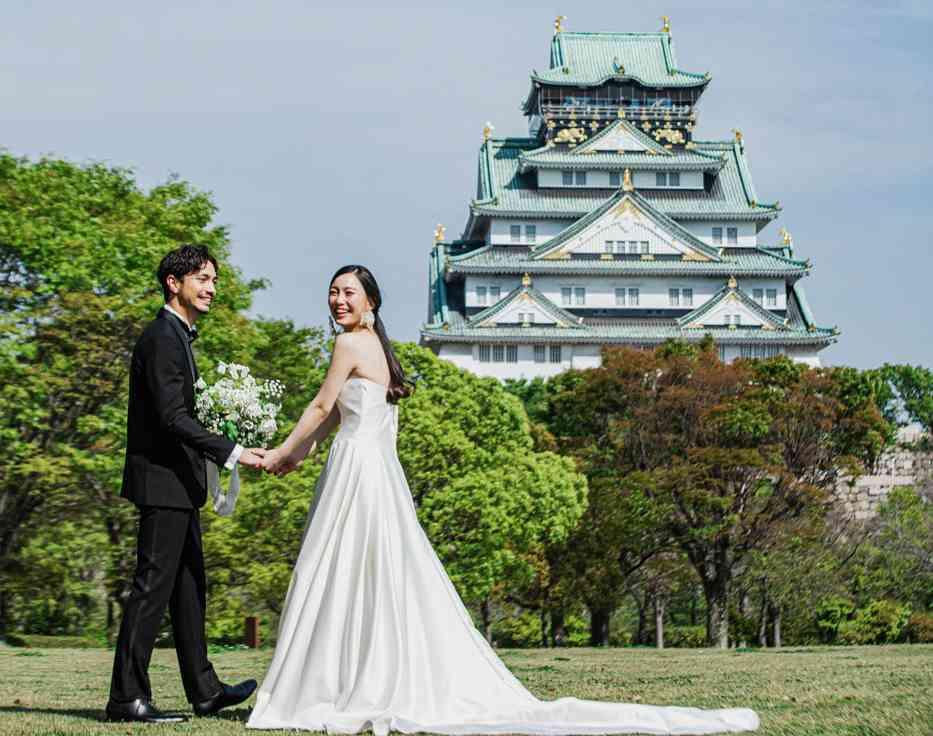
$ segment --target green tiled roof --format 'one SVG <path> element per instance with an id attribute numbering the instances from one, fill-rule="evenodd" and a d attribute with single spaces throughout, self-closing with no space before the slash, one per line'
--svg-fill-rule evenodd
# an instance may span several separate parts
<path id="1" fill-rule="evenodd" d="M 677 319 L 677 323 L 682 327 L 698 322 L 702 323 L 703 318 L 724 301 L 732 294 L 745 307 L 753 314 L 762 320 L 764 324 L 779 330 L 787 330 L 784 320 L 760 305 L 748 296 L 746 292 L 736 287 L 732 287 L 727 284 L 703 304 L 691 312 Z M 708 329 L 705 327 L 693 329 Z"/>
<path id="2" fill-rule="evenodd" d="M 551 45 L 550 70 L 531 73 L 532 81 L 553 85 L 598 86 L 609 80 L 632 80 L 651 87 L 698 87 L 708 83 L 710 75 L 683 71 L 677 68 L 672 39 L 669 33 L 587 33 L 563 31 L 554 35 Z"/>
<path id="3" fill-rule="evenodd" d="M 470 326 L 476 327 L 505 310 L 525 295 L 543 311 L 554 319 L 554 321 L 564 329 L 583 329 L 576 316 L 556 305 L 542 293 L 532 286 L 523 284 L 514 289 L 496 303 L 466 320 Z"/>
<path id="4" fill-rule="evenodd" d="M 602 217 L 610 209 L 626 200 L 630 200 L 640 212 L 665 230 L 686 243 L 694 250 L 715 261 L 719 261 L 720 257 L 717 249 L 705 243 L 672 219 L 660 212 L 636 191 L 626 192 L 619 189 L 600 206 L 546 242 L 532 249 L 530 256 L 534 259 L 544 258 L 562 244 Z"/>
<path id="5" fill-rule="evenodd" d="M 519 169 L 521 154 L 540 147 L 537 139 L 507 138 L 487 140 L 480 149 L 478 198 L 471 203 L 471 218 L 486 216 L 576 219 L 601 206 L 614 190 L 589 188 L 538 188 L 534 172 L 521 173 Z M 723 165 L 709 192 L 684 189 L 641 189 L 640 194 L 658 210 L 675 219 L 746 220 L 761 221 L 774 219 L 780 212 L 778 205 L 758 203 L 742 146 L 732 141 L 720 142 L 696 142 L 696 151 L 721 156 Z"/>
<path id="6" fill-rule="evenodd" d="M 421 331 L 422 339 L 427 342 L 505 342 L 538 343 L 553 342 L 587 344 L 658 344 L 672 338 L 698 342 L 707 333 L 717 341 L 731 344 L 772 343 L 788 345 L 824 345 L 835 342 L 838 332 L 832 329 L 818 328 L 812 331 L 796 328 L 773 330 L 750 327 L 710 327 L 699 329 L 685 329 L 674 320 L 633 320 L 607 325 L 584 325 L 582 329 L 573 329 L 532 325 L 517 327 L 476 327 L 467 322 L 459 312 L 451 312 L 447 324 L 426 324 Z"/>
<path id="7" fill-rule="evenodd" d="M 670 170 L 718 172 L 724 167 L 723 153 L 680 149 L 676 151 L 667 149 L 628 120 L 616 120 L 593 136 L 585 143 L 571 148 L 569 144 L 554 144 L 519 153 L 519 171 L 524 172 L 530 169 L 576 169 L 622 171 L 626 168 L 637 170 Z M 622 128 L 627 133 L 635 138 L 651 152 L 628 151 L 624 153 L 596 151 L 591 146 L 618 128 Z"/>
<path id="8" fill-rule="evenodd" d="M 628 274 L 677 276 L 682 275 L 786 277 L 800 277 L 809 273 L 810 266 L 807 262 L 788 259 L 762 248 L 737 248 L 725 249 L 719 261 L 702 262 L 655 256 L 654 260 L 644 260 L 639 256 L 615 256 L 612 261 L 600 258 L 586 259 L 533 259 L 528 247 L 487 245 L 462 255 L 445 258 L 447 272 L 455 274 L 492 274 L 513 275 L 528 272 L 532 274 L 596 275 L 621 276 Z"/>

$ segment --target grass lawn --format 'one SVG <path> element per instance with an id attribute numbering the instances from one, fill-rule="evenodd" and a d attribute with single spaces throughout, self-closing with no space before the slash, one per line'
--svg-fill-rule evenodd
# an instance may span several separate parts
<path id="1" fill-rule="evenodd" d="M 778 736 L 933 736 L 933 644 L 842 648 L 788 648 L 777 651 L 652 650 L 644 649 L 503 650 L 501 656 L 517 676 L 538 696 L 547 699 L 570 695 L 591 699 L 707 707 L 749 706 L 758 711 L 763 725 L 758 734 Z M 0 734 L 122 734 L 151 733 L 244 734 L 248 707 L 224 711 L 220 717 L 171 726 L 109 724 L 102 721 L 113 653 L 102 649 L 0 649 L 0 654 Z M 155 651 L 150 672 L 157 704 L 163 709 L 186 709 L 173 649 Z M 230 683 L 250 676 L 260 680 L 271 655 L 270 650 L 218 652 L 211 657 L 221 678 Z"/>

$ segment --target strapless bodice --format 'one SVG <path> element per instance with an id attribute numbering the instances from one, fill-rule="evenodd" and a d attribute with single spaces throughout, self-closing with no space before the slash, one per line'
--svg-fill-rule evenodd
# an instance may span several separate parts
<path id="1" fill-rule="evenodd" d="M 350 377 L 342 387 L 337 399 L 337 404 L 340 415 L 340 429 L 334 439 L 348 439 L 362 437 L 395 439 L 397 427 L 397 406 L 388 402 L 386 398 L 387 387 L 370 379 L 359 377 Z"/>

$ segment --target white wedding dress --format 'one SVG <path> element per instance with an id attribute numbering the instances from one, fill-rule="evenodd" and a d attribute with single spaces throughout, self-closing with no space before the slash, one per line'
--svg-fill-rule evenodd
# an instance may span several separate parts
<path id="1" fill-rule="evenodd" d="M 552 701 L 538 700 L 511 674 L 476 628 L 417 519 L 412 497 L 396 453 L 397 407 L 386 401 L 384 385 L 355 376 L 346 382 L 337 401 L 342 422 L 319 480 L 280 622 L 276 650 L 246 726 L 261 729 L 303 729 L 336 733 L 355 733 L 371 729 L 376 736 L 392 731 L 450 734 L 705 734 L 754 730 L 758 725 L 757 715 L 749 709 L 706 710 L 591 701 L 567 697 Z"/>

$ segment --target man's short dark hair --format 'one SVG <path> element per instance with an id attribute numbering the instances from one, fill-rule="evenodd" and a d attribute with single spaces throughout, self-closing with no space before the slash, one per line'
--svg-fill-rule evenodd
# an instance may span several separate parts
<path id="1" fill-rule="evenodd" d="M 200 271 L 206 263 L 210 262 L 219 274 L 219 267 L 217 261 L 209 252 L 207 247 L 202 245 L 185 244 L 171 251 L 164 256 L 158 267 L 157 275 L 166 303 L 172 296 L 167 284 L 167 278 L 170 274 L 180 281 L 187 275 Z"/>

